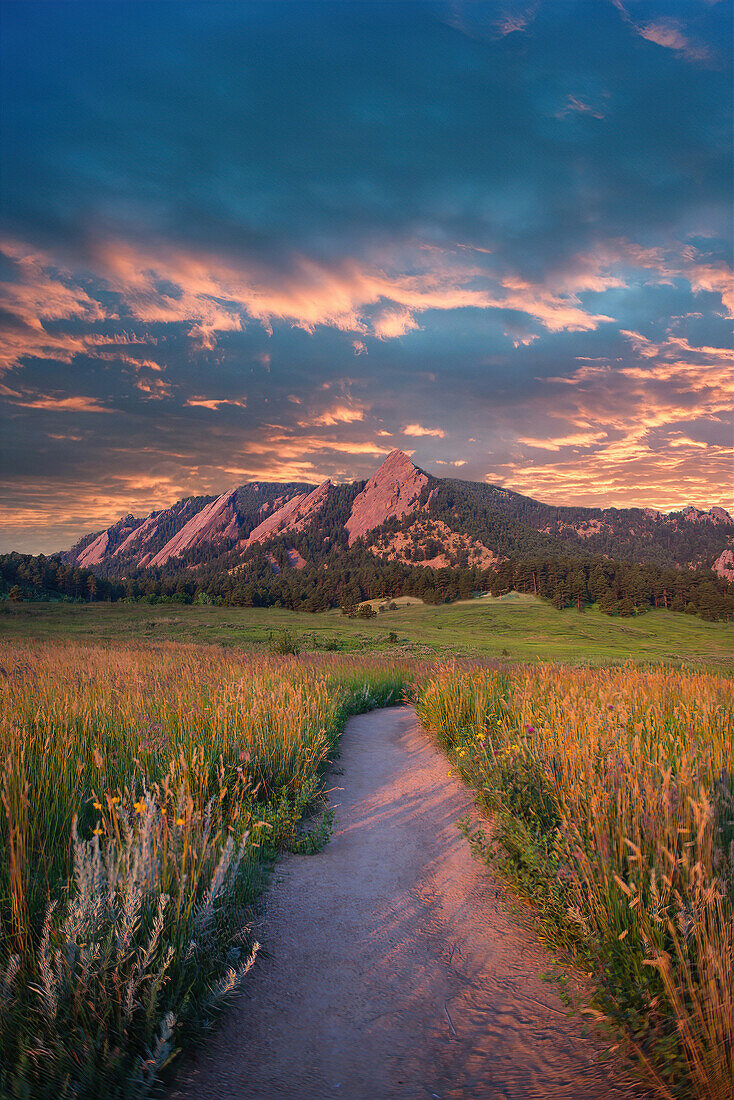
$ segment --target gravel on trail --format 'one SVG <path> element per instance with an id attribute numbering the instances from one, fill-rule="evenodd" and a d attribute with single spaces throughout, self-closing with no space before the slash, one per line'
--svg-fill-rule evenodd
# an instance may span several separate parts
<path id="1" fill-rule="evenodd" d="M 466 1100 L 618 1100 L 643 1094 L 622 1077 L 618 1064 L 598 1060 L 603 1044 L 587 1035 L 584 1020 L 564 1007 L 556 985 L 540 976 L 554 969 L 552 954 L 512 912 L 512 895 L 473 854 L 455 823 L 470 816 L 480 822 L 472 797 L 421 727 L 411 707 L 375 711 L 350 720 L 343 735 L 330 800 L 336 811 L 335 834 L 322 852 L 313 856 L 288 856 L 276 866 L 257 931 L 265 949 L 235 1002 L 209 1040 L 183 1061 L 170 1100 L 324 1100 L 335 1096 L 350 1100 Z"/>

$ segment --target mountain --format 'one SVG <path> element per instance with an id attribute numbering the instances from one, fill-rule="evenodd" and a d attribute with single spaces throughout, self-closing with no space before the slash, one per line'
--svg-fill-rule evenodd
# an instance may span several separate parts
<path id="1" fill-rule="evenodd" d="M 726 580 L 734 580 L 734 519 L 720 507 L 706 512 L 691 506 L 667 515 L 648 508 L 604 509 L 549 505 L 498 486 L 434 477 L 417 467 L 407 454 L 395 449 L 367 482 L 337 485 L 328 480 L 317 486 L 301 483 L 254 483 L 230 489 L 218 497 L 192 497 L 175 503 L 172 507 L 138 519 L 128 514 L 104 530 L 86 536 L 62 556 L 66 561 L 109 578 L 198 572 L 255 574 L 266 560 L 271 572 L 283 573 L 292 568 L 320 567 L 367 558 L 413 566 L 485 569 L 507 560 L 565 557 L 647 563 L 662 568 L 713 570 Z"/>
<path id="2" fill-rule="evenodd" d="M 278 505 L 245 539 L 245 546 L 269 541 L 279 535 L 302 530 L 316 521 L 328 497 L 331 484 L 329 479 L 309 493 L 305 492 L 299 493 L 284 503 L 276 501 Z"/>
<path id="3" fill-rule="evenodd" d="M 381 525 L 389 518 L 399 519 L 416 508 L 424 488 L 429 484 L 429 477 L 415 466 L 406 454 L 398 450 L 393 450 L 354 501 L 350 515 L 345 525 L 350 546 L 359 538 Z"/>

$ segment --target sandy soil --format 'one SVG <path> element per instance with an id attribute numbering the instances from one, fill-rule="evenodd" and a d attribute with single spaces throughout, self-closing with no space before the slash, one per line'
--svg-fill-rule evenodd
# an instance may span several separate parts
<path id="1" fill-rule="evenodd" d="M 411 708 L 395 708 L 361 716 L 349 722 L 341 744 L 339 790 L 331 796 L 337 815 L 335 836 L 318 856 L 290 856 L 277 867 L 259 932 L 269 956 L 261 957 L 244 990 L 213 1038 L 183 1064 L 173 1096 L 177 1100 L 212 1100 L 220 1098 L 319 1100 L 330 1097 L 361 1100 L 481 1098 L 485 1100 L 599 1100 L 632 1096 L 617 1073 L 596 1061 L 600 1046 L 585 1035 L 582 1019 L 568 1015 L 555 988 L 538 975 L 553 968 L 551 956 L 512 915 L 507 894 L 485 866 L 474 858 L 455 824 L 474 808 L 469 792 L 449 772 L 446 760 L 424 734 Z"/>

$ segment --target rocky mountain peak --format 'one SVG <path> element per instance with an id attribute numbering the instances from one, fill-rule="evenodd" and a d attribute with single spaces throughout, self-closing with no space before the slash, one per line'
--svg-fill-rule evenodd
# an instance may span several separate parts
<path id="1" fill-rule="evenodd" d="M 393 517 L 399 518 L 415 508 L 423 489 L 428 483 L 428 476 L 415 466 L 407 454 L 397 448 L 389 454 L 359 495 L 355 498 L 350 516 L 345 525 L 349 535 L 348 541 L 350 546 L 358 538 Z"/>

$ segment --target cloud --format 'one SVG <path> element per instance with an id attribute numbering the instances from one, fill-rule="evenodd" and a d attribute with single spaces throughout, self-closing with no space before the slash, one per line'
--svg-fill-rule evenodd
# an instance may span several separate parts
<path id="1" fill-rule="evenodd" d="M 159 5 L 134 4 L 125 30 L 135 44 L 136 80 L 127 80 L 119 62 L 119 22 L 108 4 L 93 21 L 79 21 L 68 5 L 15 5 L 3 41 L 3 73 L 9 88 L 0 141 L 4 194 L 0 265 L 0 368 L 11 392 L 1 397 L 5 504 L 83 530 L 105 518 L 254 478 L 368 477 L 380 457 L 366 448 L 411 442 L 400 432 L 406 420 L 442 429 L 446 437 L 414 437 L 423 463 L 458 461 L 453 444 L 467 452 L 462 476 L 482 478 L 490 467 L 511 484 L 537 485 L 559 502 L 612 502 L 665 503 L 678 473 L 682 493 L 720 495 L 731 477 L 724 457 L 728 314 L 734 314 L 730 255 L 731 113 L 731 6 L 619 0 L 619 5 L 440 2 L 383 6 L 365 23 L 357 5 L 291 5 L 290 34 L 248 5 L 176 8 L 164 22 Z M 25 407 L 12 401 L 75 400 L 117 410 L 116 416 Z M 364 420 L 310 423 L 338 405 L 365 408 Z M 156 478 L 161 488 L 135 489 L 135 479 Z"/>
<path id="2" fill-rule="evenodd" d="M 676 20 L 666 17 L 652 20 L 646 23 L 637 23 L 630 15 L 621 0 L 611 0 L 627 24 L 639 35 L 644 39 L 666 49 L 672 50 L 692 61 L 707 61 L 711 55 L 709 49 L 703 44 L 693 42 L 683 31 L 681 24 Z"/>
<path id="3" fill-rule="evenodd" d="M 444 438 L 446 434 L 445 431 L 439 428 L 427 428 L 417 423 L 412 423 L 407 425 L 403 429 L 403 434 L 412 437 L 431 437 Z"/>
<path id="4" fill-rule="evenodd" d="M 419 328 L 411 311 L 405 308 L 383 310 L 372 318 L 372 330 L 375 336 L 380 339 L 393 339 L 404 335 L 408 332 Z"/>
<path id="5" fill-rule="evenodd" d="M 566 102 L 565 106 L 558 111 L 555 117 L 563 118 L 570 114 L 576 113 L 581 114 L 587 114 L 596 119 L 602 119 L 606 116 L 597 108 L 593 107 L 578 96 L 573 95 L 569 95 Z"/>
<path id="6" fill-rule="evenodd" d="M 101 405 L 96 398 L 81 395 L 64 397 L 54 396 L 42 394 L 32 395 L 26 392 L 16 392 L 3 385 L 0 389 L 0 395 L 4 396 L 9 403 L 20 408 L 43 410 L 68 413 L 115 413 L 114 409 Z"/>
<path id="7" fill-rule="evenodd" d="M 171 396 L 171 385 L 162 379 L 154 376 L 155 377 L 139 377 L 135 383 L 136 388 L 149 400 L 160 400 Z"/>
<path id="8" fill-rule="evenodd" d="M 331 426 L 341 423 L 348 424 L 364 420 L 365 411 L 362 407 L 337 404 L 310 418 L 303 419 L 298 421 L 298 426 L 302 428 L 318 426 Z"/>
<path id="9" fill-rule="evenodd" d="M 607 364 L 585 363 L 568 377 L 551 377 L 539 381 L 539 389 L 526 401 L 525 416 L 545 431 L 518 434 L 517 443 L 531 450 L 525 455 L 493 470 L 495 477 L 521 492 L 558 504 L 571 500 L 597 506 L 649 505 L 668 510 L 690 502 L 730 504 L 724 489 L 734 453 L 731 443 L 731 412 L 734 401 L 733 352 L 728 348 L 692 345 L 688 339 L 671 332 L 658 342 L 635 331 L 624 333 L 639 360 L 613 369 Z M 537 450 L 555 453 L 553 461 L 537 461 Z M 552 431 L 552 422 L 561 423 L 570 431 Z"/>
<path id="10" fill-rule="evenodd" d="M 684 35 L 679 24 L 669 19 L 661 19 L 656 21 L 638 26 L 638 33 L 644 38 L 662 47 L 682 53 L 688 59 L 698 61 L 706 60 L 709 56 L 708 48 L 694 43 Z"/>
<path id="11" fill-rule="evenodd" d="M 230 406 L 244 408 L 248 407 L 246 399 L 235 399 L 221 398 L 217 399 L 198 396 L 192 396 L 186 400 L 186 407 L 199 407 L 214 411 L 224 406 Z"/>
<path id="12" fill-rule="evenodd" d="M 125 241 L 94 241 L 86 272 L 67 273 L 61 282 L 52 256 L 26 252 L 17 244 L 6 245 L 6 256 L 18 257 L 18 281 L 4 284 L 4 303 L 9 319 L 0 326 L 6 346 L 2 362 L 7 369 L 30 357 L 50 357 L 69 363 L 76 355 L 92 353 L 111 338 L 104 327 L 124 313 L 143 326 L 186 325 L 188 337 L 200 352 L 213 352 L 221 335 L 241 333 L 248 319 L 260 323 L 271 335 L 273 323 L 286 322 L 313 334 L 319 326 L 391 340 L 420 328 L 416 315 L 429 311 L 453 311 L 466 308 L 524 313 L 550 331 L 589 331 L 612 318 L 586 310 L 578 294 L 619 284 L 610 277 L 590 276 L 579 270 L 574 281 L 554 286 L 509 272 L 492 271 L 467 261 L 464 249 L 429 249 L 414 243 L 385 248 L 380 263 L 345 258 L 327 265 L 300 255 L 291 256 L 286 271 L 277 271 L 244 260 L 237 264 L 211 252 L 184 250 L 162 240 L 148 249 Z M 107 348 L 99 353 L 106 359 L 116 358 L 138 369 L 133 356 Z M 48 321 L 75 323 L 75 331 L 49 330 Z M 99 301 L 95 301 L 81 283 L 99 285 Z M 713 284 L 719 274 L 708 267 L 701 277 Z M 352 341 L 356 355 L 367 349 L 363 339 Z M 119 309 L 101 303 L 116 295 Z M 269 368 L 269 354 L 262 352 L 261 361 Z M 77 322 L 84 322 L 88 329 L 80 334 Z"/>

